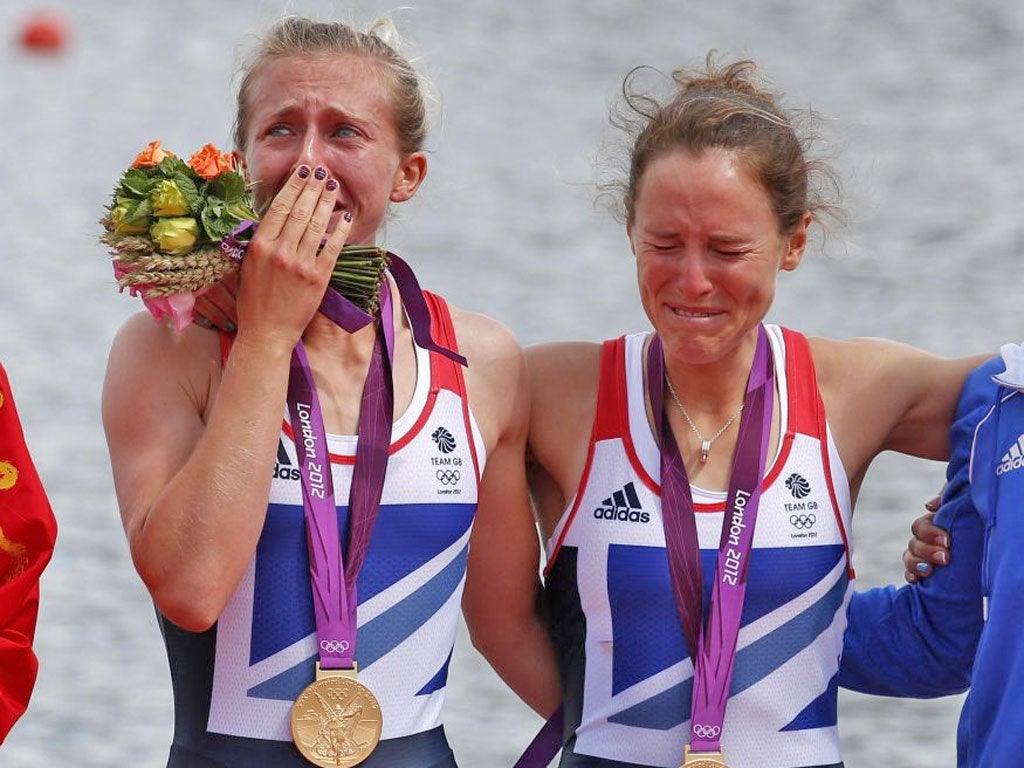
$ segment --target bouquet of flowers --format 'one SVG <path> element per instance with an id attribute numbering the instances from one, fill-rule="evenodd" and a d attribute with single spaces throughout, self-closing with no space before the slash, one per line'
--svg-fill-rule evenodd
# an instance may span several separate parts
<path id="1" fill-rule="evenodd" d="M 238 269 L 257 222 L 250 189 L 231 155 L 209 143 L 193 154 L 187 163 L 153 141 L 138 155 L 116 184 L 110 204 L 100 222 L 104 230 L 99 239 L 111 249 L 114 273 L 120 288 L 140 297 L 158 322 L 170 317 L 178 332 L 191 322 L 195 297 L 231 272 Z M 377 310 L 377 290 L 387 264 L 387 251 L 373 246 L 346 246 L 340 255 L 330 285 L 362 309 L 372 314 Z"/>

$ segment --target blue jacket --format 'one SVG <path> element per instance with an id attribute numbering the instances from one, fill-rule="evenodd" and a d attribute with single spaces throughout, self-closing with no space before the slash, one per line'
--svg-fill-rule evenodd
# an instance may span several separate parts
<path id="1" fill-rule="evenodd" d="M 947 471 L 947 484 L 936 522 L 951 531 L 952 564 L 916 586 L 878 588 L 856 595 L 851 603 L 839 684 L 858 691 L 883 695 L 927 697 L 955 693 L 971 685 L 958 728 L 958 767 L 1024 765 L 1024 620 L 1024 569 L 1015 556 L 1024 552 L 1024 467 L 1024 382 L 1002 387 L 992 376 L 1005 374 L 1006 364 L 997 357 L 971 373 L 964 387 L 951 433 L 952 456 Z M 983 620 L 983 599 L 987 604 L 987 620 Z"/>

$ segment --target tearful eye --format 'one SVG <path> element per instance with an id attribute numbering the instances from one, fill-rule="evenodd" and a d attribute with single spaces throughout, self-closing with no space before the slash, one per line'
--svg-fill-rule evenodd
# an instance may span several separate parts
<path id="1" fill-rule="evenodd" d="M 665 253 L 677 250 L 680 246 L 676 243 L 661 243 L 649 242 L 645 244 L 647 248 L 654 252 Z"/>

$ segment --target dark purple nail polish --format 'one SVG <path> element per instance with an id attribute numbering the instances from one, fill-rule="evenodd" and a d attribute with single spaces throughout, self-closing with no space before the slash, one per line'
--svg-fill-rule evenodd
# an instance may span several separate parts
<path id="1" fill-rule="evenodd" d="M 343 215 L 344 220 L 347 222 L 351 222 L 352 220 L 352 213 L 349 211 L 345 211 Z"/>
<path id="2" fill-rule="evenodd" d="M 301 165 L 297 170 L 297 174 L 299 177 L 304 179 L 308 177 L 310 173 L 310 168 L 305 165 Z"/>
<path id="3" fill-rule="evenodd" d="M 322 180 L 326 178 L 327 174 L 326 169 L 319 165 L 314 172 L 314 178 L 317 180 Z"/>
<path id="4" fill-rule="evenodd" d="M 338 187 L 338 182 L 332 178 L 327 181 L 325 186 L 328 191 L 335 191 Z"/>

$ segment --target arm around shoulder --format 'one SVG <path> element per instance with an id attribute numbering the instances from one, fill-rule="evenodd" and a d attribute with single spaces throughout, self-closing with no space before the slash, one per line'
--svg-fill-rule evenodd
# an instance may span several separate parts
<path id="1" fill-rule="evenodd" d="M 485 468 L 480 482 L 478 507 L 470 544 L 463 609 L 473 643 L 511 689 L 543 717 L 555 710 L 559 700 L 558 672 L 549 638 L 538 611 L 540 542 L 527 493 L 524 458 L 530 406 L 523 353 L 511 335 L 495 322 L 473 315 L 457 325 L 461 346 L 469 361 L 469 392 L 471 408 L 479 421 L 488 449 Z"/>
<path id="2" fill-rule="evenodd" d="M 968 378 L 957 405 L 956 418 L 950 431 L 952 456 L 947 469 L 947 483 L 935 523 L 950 532 L 951 550 L 950 565 L 936 569 L 932 576 L 914 585 L 881 587 L 856 594 L 850 604 L 839 683 L 850 689 L 881 695 L 924 697 L 940 696 L 960 692 L 968 687 L 978 640 L 983 627 L 981 572 L 985 524 L 971 497 L 970 468 L 973 439 L 978 424 L 992 406 L 997 390 L 990 377 L 1001 369 L 996 359 L 977 368 Z"/>

